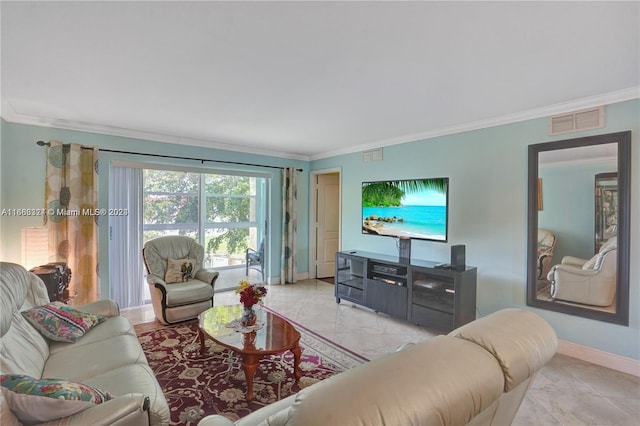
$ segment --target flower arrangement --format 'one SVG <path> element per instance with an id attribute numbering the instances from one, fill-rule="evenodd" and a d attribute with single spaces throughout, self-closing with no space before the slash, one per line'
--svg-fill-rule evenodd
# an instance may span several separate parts
<path id="1" fill-rule="evenodd" d="M 252 285 L 247 280 L 241 280 L 238 287 L 236 288 L 235 293 L 240 295 L 240 302 L 245 308 L 249 308 L 258 303 L 260 303 L 267 293 L 267 288 L 261 285 L 257 284 Z"/>

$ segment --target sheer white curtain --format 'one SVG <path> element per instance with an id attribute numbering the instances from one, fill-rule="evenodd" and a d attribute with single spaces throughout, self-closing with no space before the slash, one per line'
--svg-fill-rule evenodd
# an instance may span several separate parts
<path id="1" fill-rule="evenodd" d="M 144 303 L 144 299 L 146 284 L 144 276 L 144 267 L 141 254 L 142 250 L 143 222 L 142 218 L 143 196 L 143 170 L 138 168 L 118 167 L 112 167 L 109 186 L 110 190 L 109 199 L 110 209 L 124 209 L 128 210 L 128 215 L 116 216 L 110 216 L 110 267 L 109 271 L 111 290 L 111 298 L 117 302 L 121 308 L 139 306 Z"/>

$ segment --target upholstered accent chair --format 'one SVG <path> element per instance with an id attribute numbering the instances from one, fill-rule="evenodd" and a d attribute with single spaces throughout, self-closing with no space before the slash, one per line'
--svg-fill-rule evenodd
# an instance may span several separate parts
<path id="1" fill-rule="evenodd" d="M 556 242 L 556 238 L 554 233 L 546 229 L 538 228 L 538 235 L 537 258 L 537 280 L 546 280 L 551 266 L 553 254 Z"/>
<path id="2" fill-rule="evenodd" d="M 264 260 L 264 239 L 260 244 L 258 250 L 256 250 L 249 248 L 246 249 L 246 254 L 245 258 L 246 262 L 245 269 L 245 275 L 249 276 L 248 275 L 248 271 L 250 267 L 257 270 L 261 273 L 262 281 L 264 281 L 264 268 L 263 264 Z"/>
<path id="3" fill-rule="evenodd" d="M 214 286 L 219 273 L 211 269 L 202 268 L 204 256 L 204 248 L 191 237 L 175 235 L 156 238 L 145 243 L 142 254 L 148 274 L 147 281 L 150 288 L 153 307 L 156 318 L 164 324 L 171 324 L 195 318 L 203 311 L 213 306 Z"/>
<path id="4" fill-rule="evenodd" d="M 602 245 L 598 253 L 590 259 L 584 259 L 571 256 L 563 257 L 561 264 L 552 266 L 547 278 L 552 282 L 551 289 L 551 295 L 554 299 L 595 306 L 609 306 L 614 302 L 616 290 L 617 279 L 617 237 L 612 237 L 606 243 Z"/>

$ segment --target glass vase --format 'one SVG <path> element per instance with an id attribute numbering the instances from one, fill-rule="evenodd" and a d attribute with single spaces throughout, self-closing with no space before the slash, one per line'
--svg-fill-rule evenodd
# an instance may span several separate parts
<path id="1" fill-rule="evenodd" d="M 257 317 L 255 312 L 253 308 L 253 306 L 244 306 L 243 309 L 242 313 L 241 322 L 242 326 L 247 327 L 249 327 L 255 325 Z"/>

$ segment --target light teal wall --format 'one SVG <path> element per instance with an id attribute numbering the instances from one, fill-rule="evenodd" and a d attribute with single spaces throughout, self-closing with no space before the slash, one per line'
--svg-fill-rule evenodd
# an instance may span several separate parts
<path id="1" fill-rule="evenodd" d="M 188 146 L 83 132 L 9 123 L 2 121 L 0 146 L 1 184 L 0 209 L 29 208 L 42 208 L 44 199 L 45 159 L 45 148 L 37 146 L 35 142 L 39 140 L 57 140 L 97 146 L 104 149 L 138 152 L 275 166 L 291 166 L 305 170 L 298 173 L 298 258 L 298 273 L 308 273 L 308 190 L 309 162 L 304 161 Z M 152 157 L 102 152 L 99 161 L 99 206 L 108 208 L 109 178 L 110 165 L 112 161 L 129 161 L 217 169 L 252 170 L 272 174 L 270 205 L 270 230 L 271 276 L 279 276 L 281 229 L 280 219 L 282 210 L 280 169 L 228 165 L 197 161 L 162 159 Z M 42 225 L 42 217 L 19 217 L 1 216 L 0 221 L 0 260 L 21 263 L 21 227 Z M 99 217 L 99 249 L 100 257 L 101 297 L 109 297 L 109 279 L 108 262 L 108 217 Z"/>
<path id="2" fill-rule="evenodd" d="M 413 257 L 446 262 L 451 244 L 467 244 L 467 263 L 478 267 L 478 310 L 482 316 L 505 307 L 525 307 L 526 273 L 527 145 L 596 134 L 632 130 L 631 266 L 630 277 L 630 326 L 626 327 L 538 309 L 533 309 L 551 323 L 561 339 L 640 360 L 640 261 L 640 227 L 637 219 L 640 215 L 640 196 L 636 196 L 640 187 L 640 99 L 607 106 L 606 128 L 549 138 L 546 119 L 539 119 L 413 142 L 384 148 L 384 161 L 364 164 L 360 153 L 348 154 L 311 162 L 312 170 L 342 168 L 342 249 L 365 248 L 369 251 L 395 254 L 395 240 L 360 234 L 360 189 L 361 181 L 450 176 L 450 226 L 449 243 L 415 241 L 412 246 Z M 1 149 L 1 208 L 38 207 L 43 203 L 44 152 L 34 141 L 55 139 L 98 146 L 111 149 L 137 150 L 162 154 L 192 156 L 275 165 L 296 165 L 305 169 L 299 176 L 298 256 L 300 272 L 308 271 L 308 163 L 276 158 L 152 142 L 94 134 L 3 123 Z M 20 261 L 20 227 L 38 225 L 38 219 L 1 217 L 0 222 L 2 260 Z M 279 189 L 274 183 L 272 212 L 279 211 Z M 102 229 L 100 245 L 102 264 L 106 251 L 105 233 Z M 101 203 L 105 203 L 105 176 L 100 176 Z M 273 223 L 273 232 L 280 229 L 279 223 Z M 280 244 L 272 241 L 272 248 Z"/>
<path id="3" fill-rule="evenodd" d="M 467 263 L 478 267 L 478 286 L 477 303 L 480 314 L 485 315 L 504 307 L 526 307 L 527 163 L 527 146 L 532 144 L 598 134 L 632 130 L 632 183 L 630 301 L 630 325 L 626 327 L 564 314 L 532 308 L 551 323 L 561 339 L 640 360 L 640 261 L 640 229 L 638 219 L 640 215 L 640 144 L 638 136 L 640 129 L 640 100 L 635 100 L 606 106 L 606 128 L 549 138 L 547 118 L 543 118 L 386 147 L 383 152 L 383 162 L 363 163 L 360 152 L 312 161 L 312 170 L 342 168 L 342 249 L 359 249 L 397 255 L 394 239 L 361 234 L 361 182 L 371 180 L 439 177 L 450 176 L 450 222 L 449 243 L 418 241 L 412 242 L 412 257 L 447 262 L 450 258 L 450 244 L 466 244 Z"/>
<path id="4" fill-rule="evenodd" d="M 616 171 L 618 165 L 614 163 L 604 164 L 594 164 L 564 165 L 557 167 L 540 167 L 539 174 L 543 182 L 543 210 L 538 213 L 539 226 L 553 232 L 556 236 L 556 244 L 552 264 L 560 263 L 563 256 L 569 255 L 589 259 L 595 254 L 594 242 L 595 226 L 595 199 L 594 194 L 595 174 Z"/>

